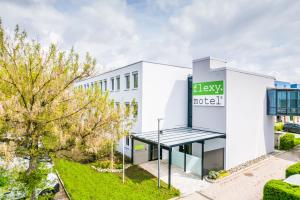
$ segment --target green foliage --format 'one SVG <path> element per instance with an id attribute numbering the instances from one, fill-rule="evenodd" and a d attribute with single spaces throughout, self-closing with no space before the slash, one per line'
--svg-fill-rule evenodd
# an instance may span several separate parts
<path id="1" fill-rule="evenodd" d="M 295 146 L 294 141 L 295 137 L 294 134 L 288 133 L 284 134 L 284 135 L 280 137 L 280 150 L 289 150 L 293 148 Z"/>
<path id="2" fill-rule="evenodd" d="M 274 126 L 274 130 L 277 131 L 283 131 L 284 123 L 282 122 L 276 122 Z"/>
<path id="3" fill-rule="evenodd" d="M 300 174 L 300 162 L 297 163 L 290 166 L 286 169 L 286 177 L 288 177 L 295 174 Z"/>
<path id="4" fill-rule="evenodd" d="M 126 175 L 126 179 L 124 185 L 122 182 L 122 174 L 114 173 L 100 173 L 95 171 L 88 165 L 81 164 L 61 159 L 55 159 L 55 167 L 58 171 L 72 199 L 88 200 L 93 199 L 93 200 L 108 199 L 114 200 L 125 199 L 154 200 L 160 200 L 169 199 L 179 195 L 179 191 L 173 188 L 169 190 L 166 183 L 161 182 L 162 188 L 157 190 L 157 179 L 151 174 L 137 166 L 133 166 L 127 169 L 125 173 Z"/>
<path id="5" fill-rule="evenodd" d="M 295 146 L 300 145 L 300 138 L 295 138 L 294 141 Z"/>
<path id="6" fill-rule="evenodd" d="M 38 200 L 53 200 L 55 195 L 52 193 L 47 193 L 49 194 L 42 195 L 38 197 Z"/>
<path id="7" fill-rule="evenodd" d="M 211 170 L 213 171 L 209 171 L 208 178 L 211 179 L 215 180 L 219 178 L 220 174 L 219 172 L 215 171 Z"/>
<path id="8" fill-rule="evenodd" d="M 0 168 L 0 187 L 4 187 L 9 182 L 9 178 L 6 173 L 4 169 L 2 168 Z"/>
<path id="9" fill-rule="evenodd" d="M 17 181 L 18 181 L 25 184 L 27 192 L 28 192 L 27 196 L 30 196 L 33 191 L 38 187 L 43 188 L 45 185 L 47 176 L 50 171 L 50 170 L 43 165 L 43 163 L 41 164 L 39 164 L 38 168 L 29 172 L 25 171 L 20 172 Z"/>
<path id="10" fill-rule="evenodd" d="M 280 180 L 270 180 L 265 184 L 263 194 L 263 199 L 266 200 L 299 200 L 300 198 L 300 187 L 286 183 Z"/>

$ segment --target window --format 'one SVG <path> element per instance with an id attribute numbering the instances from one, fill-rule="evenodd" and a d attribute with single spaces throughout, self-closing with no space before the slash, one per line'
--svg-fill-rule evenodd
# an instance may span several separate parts
<path id="1" fill-rule="evenodd" d="M 287 110 L 288 114 L 297 114 L 297 91 L 288 91 L 288 101 L 287 103 L 288 111 Z"/>
<path id="2" fill-rule="evenodd" d="M 117 109 L 121 108 L 120 107 L 120 103 L 118 102 L 115 103 Z"/>
<path id="3" fill-rule="evenodd" d="M 104 83 L 104 91 L 108 90 L 107 89 L 107 80 L 105 78 Z"/>
<path id="4" fill-rule="evenodd" d="M 129 146 L 129 136 L 126 136 L 126 145 Z"/>
<path id="5" fill-rule="evenodd" d="M 300 91 L 298 91 L 298 98 L 297 109 L 297 113 L 299 116 L 300 112 Z"/>
<path id="6" fill-rule="evenodd" d="M 133 116 L 136 117 L 138 116 L 138 103 L 136 102 L 132 105 L 133 107 Z"/>
<path id="7" fill-rule="evenodd" d="M 111 78 L 111 91 L 114 91 L 114 78 Z"/>
<path id="8" fill-rule="evenodd" d="M 285 91 L 277 91 L 277 113 L 280 114 L 286 114 L 287 112 L 287 92 Z"/>
<path id="9" fill-rule="evenodd" d="M 267 106 L 267 111 L 269 115 L 273 115 L 276 114 L 276 90 L 268 90 L 267 93 L 267 102 L 268 108 Z"/>
<path id="10" fill-rule="evenodd" d="M 103 90 L 102 83 L 102 81 L 99 81 L 99 85 L 101 92 Z"/>
<path id="11" fill-rule="evenodd" d="M 126 74 L 125 77 L 125 87 L 126 89 L 130 89 L 130 74 Z"/>
<path id="12" fill-rule="evenodd" d="M 120 90 L 120 76 L 117 76 L 116 78 L 117 90 Z"/>
<path id="13" fill-rule="evenodd" d="M 94 87 L 97 88 L 98 86 L 98 82 L 96 80 L 94 83 Z"/>
<path id="14" fill-rule="evenodd" d="M 127 110 L 124 110 L 128 113 L 130 110 L 130 103 L 128 102 L 125 103 L 125 109 Z"/>
<path id="15" fill-rule="evenodd" d="M 138 88 L 138 72 L 133 72 L 133 81 L 134 83 L 133 84 L 135 89 Z"/>
<path id="16" fill-rule="evenodd" d="M 184 148 L 186 148 L 186 153 L 192 155 L 192 144 L 186 144 L 188 145 L 183 145 L 179 146 L 179 152 L 185 153 L 184 152 Z"/>

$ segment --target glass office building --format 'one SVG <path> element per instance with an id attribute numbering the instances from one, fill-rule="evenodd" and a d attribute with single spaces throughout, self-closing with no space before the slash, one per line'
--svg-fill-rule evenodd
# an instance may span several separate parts
<path id="1" fill-rule="evenodd" d="M 270 115 L 275 115 L 279 116 L 281 115 L 296 116 L 300 116 L 300 90 L 298 89 L 269 89 L 267 92 L 267 114 Z"/>

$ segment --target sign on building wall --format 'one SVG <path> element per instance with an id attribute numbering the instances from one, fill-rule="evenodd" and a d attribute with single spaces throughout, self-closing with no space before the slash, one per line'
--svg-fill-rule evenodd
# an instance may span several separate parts
<path id="1" fill-rule="evenodd" d="M 193 87 L 192 91 L 193 95 L 193 105 L 198 106 L 224 106 L 224 82 L 225 81 L 221 80 L 220 81 L 216 81 L 204 82 L 193 83 Z"/>

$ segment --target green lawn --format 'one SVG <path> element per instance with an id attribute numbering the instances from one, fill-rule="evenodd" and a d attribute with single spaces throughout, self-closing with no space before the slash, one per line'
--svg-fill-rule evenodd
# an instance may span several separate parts
<path id="1" fill-rule="evenodd" d="M 300 145 L 300 138 L 295 138 L 294 141 L 295 145 Z"/>
<path id="2" fill-rule="evenodd" d="M 111 173 L 100 173 L 95 171 L 88 165 L 81 164 L 61 159 L 55 159 L 55 167 L 58 171 L 64 183 L 67 190 L 71 196 L 72 199 L 77 200 L 97 200 L 102 199 L 119 200 L 128 199 L 147 200 L 151 199 L 156 200 L 162 200 L 171 198 L 179 195 L 179 191 L 173 188 L 169 190 L 166 183 L 162 183 L 162 189 L 157 189 L 157 182 L 156 178 L 146 171 L 136 166 L 132 166 L 126 170 L 126 180 L 125 184 L 122 183 L 121 174 Z"/>

